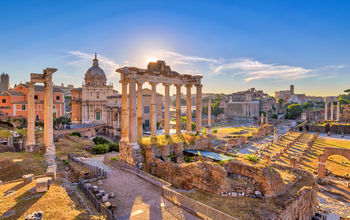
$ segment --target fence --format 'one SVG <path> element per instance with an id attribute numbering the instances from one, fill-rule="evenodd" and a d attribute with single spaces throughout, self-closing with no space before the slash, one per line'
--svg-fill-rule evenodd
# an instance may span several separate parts
<path id="1" fill-rule="evenodd" d="M 190 198 L 183 195 L 171 189 L 166 186 L 162 186 L 162 194 L 164 198 L 168 200 L 190 212 L 204 219 L 209 219 L 228 220 L 238 220 L 238 219 L 232 216 L 222 212 Z"/>
<path id="2" fill-rule="evenodd" d="M 79 181 L 78 186 L 79 189 L 84 192 L 84 193 L 92 204 L 93 204 L 97 211 L 107 218 L 107 220 L 114 220 L 114 216 L 112 211 L 110 210 L 99 201 L 93 194 L 90 190 L 86 188 L 85 184 L 81 181 Z"/>
<path id="3" fill-rule="evenodd" d="M 69 154 L 68 155 L 68 159 L 76 163 L 77 163 L 87 169 L 91 171 L 95 175 L 98 177 L 100 177 L 107 178 L 108 176 L 108 172 L 107 172 L 101 168 L 91 165 L 82 161 L 81 160 L 74 157 Z"/>

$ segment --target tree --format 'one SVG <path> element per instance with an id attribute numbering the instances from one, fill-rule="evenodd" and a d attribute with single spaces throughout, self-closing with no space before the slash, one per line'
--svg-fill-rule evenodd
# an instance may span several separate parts
<path id="1" fill-rule="evenodd" d="M 307 102 L 302 104 L 303 109 L 309 109 L 315 106 L 314 105 L 312 102 Z"/>
<path id="2" fill-rule="evenodd" d="M 220 103 L 220 101 L 215 101 L 215 102 L 211 104 L 211 111 L 212 115 L 218 116 L 220 114 L 224 112 L 224 109 L 219 107 Z M 208 106 L 206 105 L 207 106 L 203 106 L 202 109 L 202 113 L 203 115 L 207 115 L 208 113 Z"/>
<path id="3" fill-rule="evenodd" d="M 350 104 L 350 95 L 339 95 L 338 102 L 339 100 L 340 104 L 344 105 L 345 104 Z M 345 91 L 347 91 L 346 89 Z"/>
<path id="4" fill-rule="evenodd" d="M 287 107 L 287 111 L 286 118 L 289 119 L 295 119 L 300 116 L 303 111 L 303 109 L 301 105 L 299 104 L 291 104 Z"/>
<path id="5" fill-rule="evenodd" d="M 279 98 L 278 101 L 279 106 L 282 107 L 282 105 L 284 101 L 282 98 Z"/>

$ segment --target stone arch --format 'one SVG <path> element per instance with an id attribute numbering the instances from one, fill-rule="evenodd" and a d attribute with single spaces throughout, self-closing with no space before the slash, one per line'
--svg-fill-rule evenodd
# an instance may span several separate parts
<path id="1" fill-rule="evenodd" d="M 329 156 L 335 155 L 339 155 L 343 156 L 349 160 L 350 162 L 350 149 L 338 148 L 329 147 L 325 147 L 323 154 L 318 156 L 318 177 L 323 178 L 325 178 L 325 169 L 326 161 Z"/>

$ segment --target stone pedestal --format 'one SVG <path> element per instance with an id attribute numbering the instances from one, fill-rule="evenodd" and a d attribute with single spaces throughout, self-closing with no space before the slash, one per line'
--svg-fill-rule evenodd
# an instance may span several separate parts
<path id="1" fill-rule="evenodd" d="M 36 180 L 36 191 L 37 193 L 42 192 L 47 192 L 49 189 L 50 184 L 52 180 L 50 177 L 46 177 L 44 178 L 40 178 Z"/>

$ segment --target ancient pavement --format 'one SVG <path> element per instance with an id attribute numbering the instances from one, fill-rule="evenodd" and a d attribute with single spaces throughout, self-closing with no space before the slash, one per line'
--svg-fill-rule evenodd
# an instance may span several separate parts
<path id="1" fill-rule="evenodd" d="M 199 218 L 192 215 L 162 198 L 161 189 L 136 176 L 127 172 L 114 168 L 107 167 L 108 170 L 110 170 L 108 178 L 104 180 L 101 188 L 107 192 L 115 192 L 116 198 L 109 200 L 117 206 L 118 219 L 122 220 L 127 219 L 139 219 L 145 220 L 150 219 L 154 220 L 163 219 L 183 219 L 194 220 Z M 93 158 L 87 158 L 86 162 L 106 169 L 106 167 L 103 163 L 103 157 L 95 157 Z"/>

